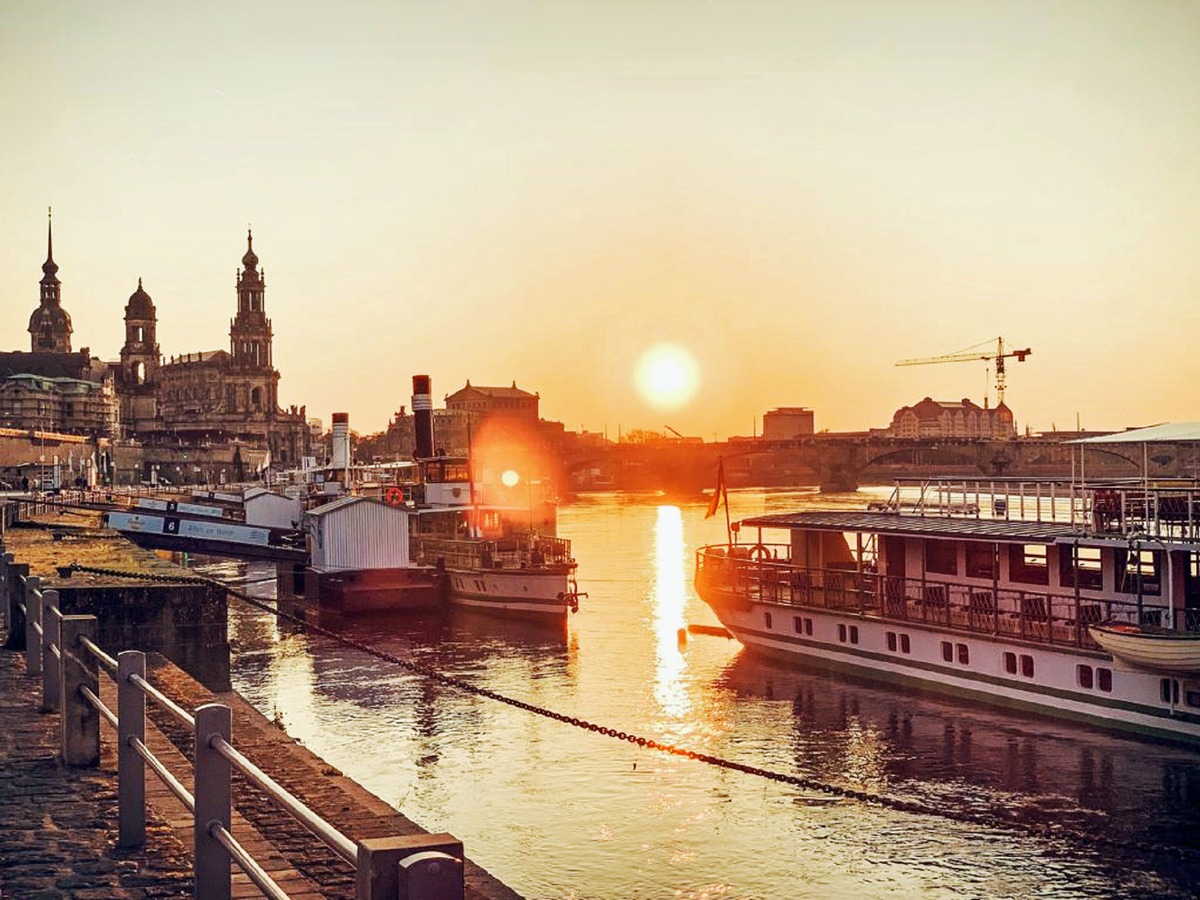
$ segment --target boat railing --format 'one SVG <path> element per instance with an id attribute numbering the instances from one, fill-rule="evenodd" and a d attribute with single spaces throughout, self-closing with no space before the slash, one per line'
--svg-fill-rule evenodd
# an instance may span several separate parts
<path id="1" fill-rule="evenodd" d="M 747 607 L 754 602 L 823 609 L 1027 641 L 1097 649 L 1086 626 L 1106 622 L 1124 622 L 1200 631 L 1200 611 L 1192 610 L 1172 621 L 1170 609 L 1150 598 L 1116 599 L 1006 585 L 954 581 L 932 577 L 910 577 L 882 574 L 872 567 L 849 563 L 844 567 L 815 568 L 791 564 L 788 544 L 704 548 L 697 551 L 697 584 L 723 588 L 730 604 Z"/>
<path id="2" fill-rule="evenodd" d="M 440 559 L 449 568 L 484 568 L 525 569 L 571 563 L 570 541 L 562 538 L 538 536 L 533 540 L 527 535 L 491 540 L 463 539 L 417 536 L 413 540 L 414 554 L 419 564 L 434 565 Z"/>
<path id="3" fill-rule="evenodd" d="M 1200 482 L 1191 479 L 1166 482 L 1093 482 L 1086 484 L 1047 480 L 976 479 L 897 480 L 889 499 L 874 504 L 875 509 L 909 515 L 1058 523 L 1070 525 L 1087 534 L 1141 536 L 1165 540 L 1200 540 Z"/>

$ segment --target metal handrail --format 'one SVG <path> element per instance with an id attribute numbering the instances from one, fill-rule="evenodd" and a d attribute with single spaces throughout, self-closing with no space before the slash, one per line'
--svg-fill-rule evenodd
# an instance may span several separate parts
<path id="1" fill-rule="evenodd" d="M 82 686 L 79 691 L 83 696 L 112 727 L 116 728 L 118 725 L 118 718 L 88 686 Z"/>
<path id="2" fill-rule="evenodd" d="M 285 808 L 290 814 L 348 862 L 354 863 L 357 858 L 357 846 L 337 829 L 298 800 L 221 737 L 215 736 L 210 745 L 226 759 L 238 768 L 267 794 Z"/>
<path id="3" fill-rule="evenodd" d="M 195 724 L 195 718 L 142 677 L 136 674 L 129 676 L 129 682 L 136 686 L 144 693 L 153 699 L 168 712 L 172 714 L 185 725 L 194 728 Z"/>
<path id="4" fill-rule="evenodd" d="M 107 669 L 110 673 L 115 674 L 118 668 L 117 660 L 105 652 L 89 638 L 83 637 L 80 640 L 80 645 L 92 654 L 102 666 Z"/>
<path id="5" fill-rule="evenodd" d="M 289 896 L 280 887 L 223 825 L 214 821 L 208 825 L 208 833 L 221 844 L 250 880 L 272 900 L 289 900 Z"/>
<path id="6" fill-rule="evenodd" d="M 195 813 L 195 798 L 186 788 L 154 754 L 144 742 L 136 738 L 130 738 L 129 746 L 137 753 L 173 794 L 191 813 Z"/>

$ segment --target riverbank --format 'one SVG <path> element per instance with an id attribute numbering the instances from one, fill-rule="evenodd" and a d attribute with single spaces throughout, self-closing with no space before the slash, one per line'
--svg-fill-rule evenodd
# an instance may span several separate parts
<path id="1" fill-rule="evenodd" d="M 59 761 L 59 715 L 40 712 L 41 680 L 25 674 L 25 654 L 8 649 L 0 652 L 0 809 L 0 897 L 145 898 L 191 896 L 192 817 L 149 771 L 147 780 L 149 815 L 146 846 L 133 851 L 117 849 L 117 767 L 112 728 L 101 727 L 101 760 L 98 768 L 68 768 Z M 420 827 L 296 742 L 235 692 L 210 689 L 164 657 L 153 653 L 148 660 L 148 681 L 187 710 L 213 701 L 231 707 L 233 744 L 256 765 L 353 841 L 425 833 Z M 354 869 L 241 778 L 235 775 L 233 832 L 292 898 L 350 898 L 354 896 Z M 168 561 L 133 547 L 89 521 L 56 540 L 47 528 L 13 528 L 4 533 L 5 550 L 52 586 L 59 566 L 103 556 L 106 566 L 164 576 L 189 574 Z M 185 784 L 190 784 L 191 731 L 152 711 L 147 743 Z M 519 896 L 468 860 L 465 864 L 466 897 L 476 900 L 507 900 Z M 127 583 L 106 583 L 103 576 L 89 575 L 89 586 L 100 590 L 128 588 Z M 235 896 L 258 896 L 256 889 L 235 873 Z M 115 709 L 115 685 L 101 677 L 101 698 Z"/>

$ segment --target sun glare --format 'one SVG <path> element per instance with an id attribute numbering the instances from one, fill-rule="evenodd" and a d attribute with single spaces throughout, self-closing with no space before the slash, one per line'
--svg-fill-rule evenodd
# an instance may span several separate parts
<path id="1" fill-rule="evenodd" d="M 646 403 L 658 409 L 668 410 L 681 408 L 693 398 L 699 386 L 700 376 L 698 364 L 687 350 L 675 344 L 661 344 L 648 349 L 641 357 L 635 370 L 635 384 L 640 395 Z"/>
<path id="2" fill-rule="evenodd" d="M 520 475 L 515 470 L 509 469 L 503 472 L 500 477 L 502 484 L 508 487 L 514 487 L 520 482 Z"/>

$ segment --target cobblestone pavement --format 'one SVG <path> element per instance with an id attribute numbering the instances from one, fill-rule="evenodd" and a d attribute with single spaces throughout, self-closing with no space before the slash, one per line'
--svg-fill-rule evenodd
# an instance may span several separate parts
<path id="1" fill-rule="evenodd" d="M 109 745 L 98 770 L 65 767 L 58 759 L 59 715 L 39 713 L 41 680 L 25 675 L 24 654 L 0 649 L 0 896 L 6 900 L 50 900 L 69 897 L 78 900 L 113 900 L 192 896 L 191 855 L 168 824 L 152 814 L 147 823 L 147 845 L 134 851 L 117 849 L 117 805 L 115 758 Z M 0 625 L 0 640 L 6 636 Z"/>

